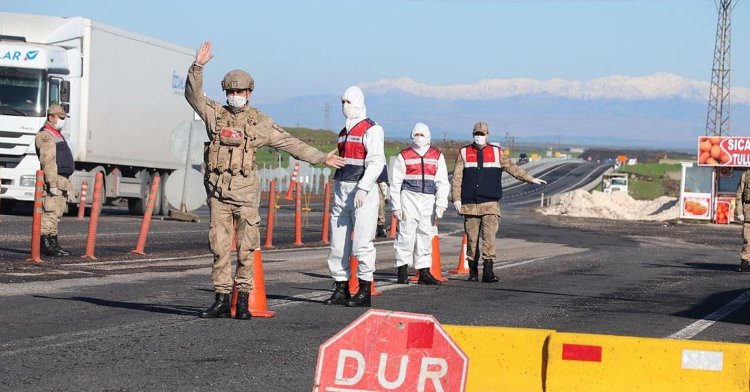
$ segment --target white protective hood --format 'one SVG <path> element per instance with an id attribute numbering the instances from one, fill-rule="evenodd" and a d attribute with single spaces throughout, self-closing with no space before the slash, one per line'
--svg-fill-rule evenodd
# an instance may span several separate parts
<path id="1" fill-rule="evenodd" d="M 410 147 L 421 156 L 425 154 L 430 147 L 431 139 L 431 134 L 429 128 L 426 124 L 422 123 L 416 123 L 411 132 L 411 140 Z M 414 135 L 419 132 L 425 136 L 426 142 L 423 146 L 419 147 L 414 143 Z"/>
<path id="2" fill-rule="evenodd" d="M 364 95 L 361 89 L 356 86 L 352 86 L 347 88 L 342 96 L 342 101 L 349 101 L 349 103 L 342 103 L 342 111 L 346 119 L 346 126 L 347 132 L 358 123 L 367 117 L 366 108 L 364 101 Z"/>

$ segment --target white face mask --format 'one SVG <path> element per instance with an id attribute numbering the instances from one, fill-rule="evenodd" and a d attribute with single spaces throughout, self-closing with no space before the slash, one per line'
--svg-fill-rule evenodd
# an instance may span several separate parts
<path id="1" fill-rule="evenodd" d="M 227 97 L 227 104 L 232 107 L 235 108 L 240 108 L 244 106 L 247 102 L 247 98 L 243 96 L 239 95 L 230 95 L 228 96 Z"/>
<path id="2" fill-rule="evenodd" d="M 476 135 L 474 136 L 473 137 L 474 143 L 480 146 L 482 146 L 486 144 L 486 135 Z"/>
<path id="3" fill-rule="evenodd" d="M 54 124 L 54 128 L 58 130 L 60 130 L 64 127 L 65 121 L 66 120 L 62 119 L 58 118 Z"/>
<path id="4" fill-rule="evenodd" d="M 359 117 L 361 113 L 361 108 L 355 108 L 352 104 L 348 103 L 344 103 L 342 106 L 342 112 L 344 116 L 348 119 L 354 119 Z"/>
<path id="5" fill-rule="evenodd" d="M 427 145 L 428 141 L 426 137 L 424 136 L 414 136 L 412 139 L 412 145 L 417 148 L 421 148 Z"/>

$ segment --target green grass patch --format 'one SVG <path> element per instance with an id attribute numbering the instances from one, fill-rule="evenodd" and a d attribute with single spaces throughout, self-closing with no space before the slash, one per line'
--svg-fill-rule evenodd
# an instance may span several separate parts
<path id="1" fill-rule="evenodd" d="M 637 178 L 629 180 L 629 195 L 635 199 L 640 200 L 652 200 L 665 195 L 665 191 L 662 179 L 652 180 L 641 180 Z"/>
<path id="2" fill-rule="evenodd" d="M 631 166 L 622 166 L 619 171 L 634 174 L 638 176 L 656 178 L 665 176 L 667 172 L 680 172 L 681 168 L 681 164 L 669 164 L 648 163 L 644 164 L 638 164 Z"/>

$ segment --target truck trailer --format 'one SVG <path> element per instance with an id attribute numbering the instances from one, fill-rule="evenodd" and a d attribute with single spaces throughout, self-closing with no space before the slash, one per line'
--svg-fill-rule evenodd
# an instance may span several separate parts
<path id="1" fill-rule="evenodd" d="M 35 136 L 46 120 L 46 112 L 49 104 L 60 103 L 70 115 L 62 131 L 72 151 L 77 167 L 71 178 L 73 189 L 68 195 L 68 203 L 78 203 L 82 182 L 87 181 L 89 189 L 93 189 L 95 175 L 100 172 L 104 175 L 104 194 L 107 200 L 127 199 L 130 212 L 136 214 L 144 213 L 150 187 L 154 178 L 160 177 L 163 190 L 171 172 L 184 166 L 170 151 L 170 134 L 182 123 L 193 120 L 194 113 L 183 96 L 187 70 L 194 58 L 194 50 L 99 23 L 83 17 L 62 17 L 7 13 L 0 13 L 0 196 L 0 208 L 11 208 L 16 201 L 32 201 L 34 196 L 35 173 L 40 167 L 35 150 Z M 161 191 L 154 212 L 166 215 L 170 206 Z"/>

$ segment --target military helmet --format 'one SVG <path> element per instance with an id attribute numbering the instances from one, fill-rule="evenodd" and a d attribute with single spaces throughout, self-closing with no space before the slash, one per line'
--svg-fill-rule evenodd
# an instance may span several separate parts
<path id="1" fill-rule="evenodd" d="M 252 77 L 246 72 L 242 70 L 232 70 L 227 73 L 224 77 L 221 83 L 223 90 L 244 90 L 249 89 L 251 92 L 254 88 L 254 81 Z"/>

